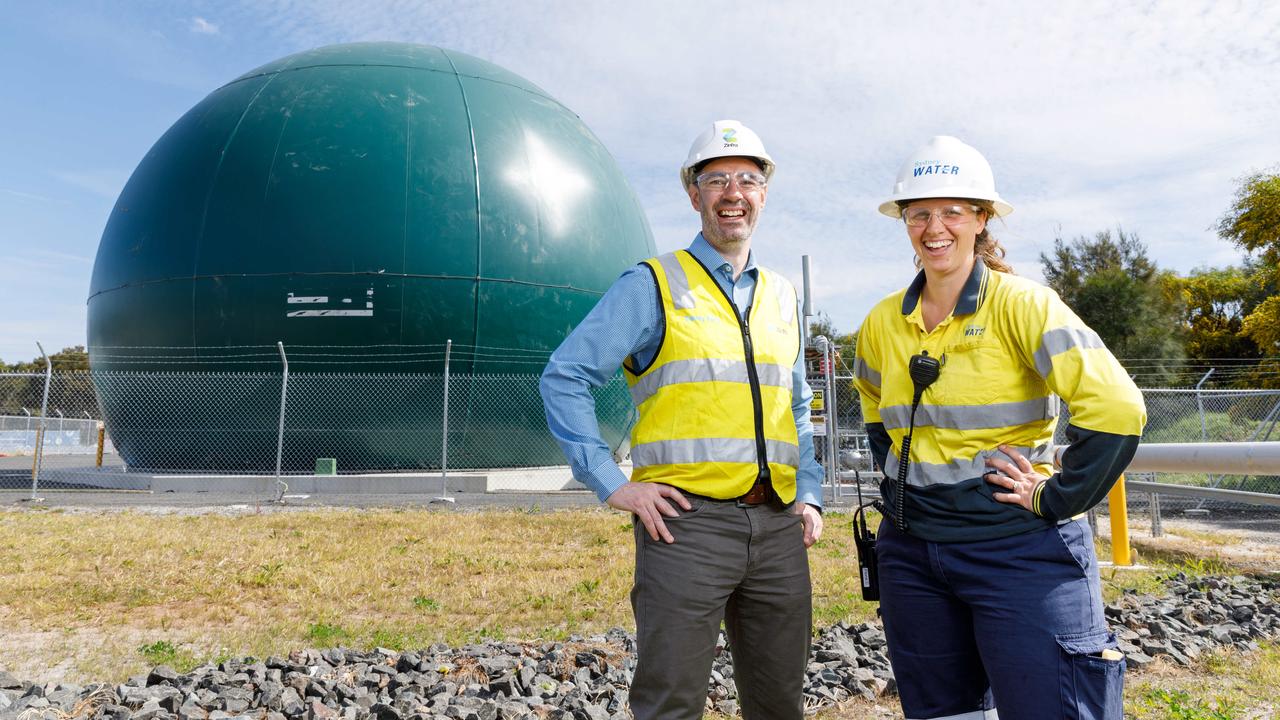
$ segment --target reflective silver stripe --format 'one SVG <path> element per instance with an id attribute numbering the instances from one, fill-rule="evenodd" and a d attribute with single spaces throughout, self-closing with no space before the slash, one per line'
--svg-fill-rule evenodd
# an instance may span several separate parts
<path id="1" fill-rule="evenodd" d="M 866 381 L 878 389 L 881 385 L 881 374 L 869 366 L 863 358 L 859 357 L 855 357 L 853 372 L 856 377 Z"/>
<path id="2" fill-rule="evenodd" d="M 768 462 L 798 467 L 800 458 L 798 445 L 787 443 L 783 441 L 766 439 L 765 442 Z"/>
<path id="3" fill-rule="evenodd" d="M 693 309 L 696 305 L 689 283 L 688 279 L 683 267 L 674 252 L 656 257 L 663 269 L 671 295 L 671 300 L 675 308 L 681 310 Z"/>
<path id="4" fill-rule="evenodd" d="M 1054 394 L 1044 397 L 1021 401 L 980 405 L 941 405 L 921 404 L 916 412 L 915 427 L 929 426 L 942 429 L 967 430 L 1006 427 L 1052 418 L 1058 415 L 1058 399 Z M 897 405 L 880 409 L 880 415 L 886 429 L 904 429 L 909 427 L 911 410 L 910 405 Z"/>
<path id="5" fill-rule="evenodd" d="M 930 718 L 906 718 L 906 720 L 999 720 L 998 712 L 995 708 L 988 710 L 980 710 L 945 716 L 938 716 Z"/>
<path id="6" fill-rule="evenodd" d="M 673 384 L 711 381 L 749 383 L 748 367 L 744 361 L 706 358 L 695 358 L 672 361 L 658 367 L 638 380 L 630 389 L 634 403 L 638 406 L 651 397 L 662 387 Z M 773 386 L 787 388 L 791 386 L 790 369 L 776 364 L 756 364 L 757 374 L 761 386 Z"/>
<path id="7" fill-rule="evenodd" d="M 1007 456 L 998 449 L 980 451 L 974 459 L 957 459 L 945 464 L 925 463 L 913 460 L 909 465 L 907 484 L 916 487 L 927 487 L 935 485 L 951 485 L 982 476 L 991 470 L 985 464 L 986 459 L 992 457 L 1008 460 Z M 1014 449 L 1034 464 L 1047 464 L 1052 462 L 1052 445 L 1046 444 L 1035 448 L 1014 446 Z M 899 466 L 896 451 L 886 458 L 885 477 L 896 478 Z"/>
<path id="8" fill-rule="evenodd" d="M 1087 328 L 1061 327 L 1045 332 L 1042 336 L 1041 346 L 1034 354 L 1034 360 L 1037 371 L 1042 377 L 1047 378 L 1052 369 L 1052 357 L 1075 347 L 1083 349 L 1093 349 L 1106 347 L 1096 332 Z"/>
<path id="9" fill-rule="evenodd" d="M 650 442 L 634 446 L 631 450 L 632 461 L 637 466 L 708 462 L 728 462 L 757 463 L 756 443 L 754 439 L 726 438 L 701 438 Z M 766 451 L 771 462 L 794 466 L 799 466 L 799 445 L 773 440 L 766 440 Z"/>

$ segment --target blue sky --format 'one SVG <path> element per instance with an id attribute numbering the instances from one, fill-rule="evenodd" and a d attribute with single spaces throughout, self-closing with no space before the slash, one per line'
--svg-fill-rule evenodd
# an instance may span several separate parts
<path id="1" fill-rule="evenodd" d="M 713 118 L 736 118 L 759 132 L 779 166 L 755 243 L 760 260 L 798 280 L 801 254 L 814 257 L 816 303 L 843 331 L 855 328 L 874 301 L 907 282 L 913 272 L 903 227 L 875 213 L 903 159 L 933 134 L 955 134 L 983 151 L 1015 213 L 995 228 L 1019 273 L 1039 279 L 1038 255 L 1059 235 L 1069 238 L 1120 225 L 1139 234 L 1160 266 L 1180 271 L 1238 262 L 1240 255 L 1210 230 L 1230 201 L 1236 177 L 1280 164 L 1280 2 L 866 3 L 833 2 L 645 3 L 531 2 L 31 2 L 0 2 L 0 358 L 10 362 L 34 357 L 38 339 L 50 350 L 84 342 L 85 300 L 96 247 L 115 198 L 146 150 L 180 115 L 221 84 L 258 65 L 320 44 L 389 39 L 437 45 L 475 55 L 522 74 L 579 114 L 616 157 L 649 215 L 660 251 L 684 246 L 698 227 L 675 175 L 693 137 Z"/>

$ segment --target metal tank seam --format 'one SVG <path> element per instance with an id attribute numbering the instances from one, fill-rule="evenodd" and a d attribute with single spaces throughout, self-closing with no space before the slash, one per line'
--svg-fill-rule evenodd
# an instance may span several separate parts
<path id="1" fill-rule="evenodd" d="M 326 63 L 308 65 L 300 67 L 288 67 L 266 72 L 243 76 L 218 87 L 214 92 L 238 83 L 262 77 L 317 68 L 342 67 L 387 67 L 453 75 L 460 78 L 464 77 L 506 86 L 550 101 L 576 117 L 581 118 L 578 114 L 565 106 L 541 88 L 534 85 L 535 90 L 498 79 L 490 78 L 472 74 L 458 72 L 455 67 L 452 73 L 436 69 L 410 65 L 375 63 Z M 441 52 L 446 52 L 441 47 Z"/>
<path id="2" fill-rule="evenodd" d="M 305 277 L 339 276 L 343 277 L 362 276 L 433 280 L 468 280 L 480 283 L 502 283 L 552 289 L 561 289 L 603 297 L 604 291 L 593 290 L 566 284 L 554 284 L 534 282 L 510 278 L 491 278 L 478 275 L 474 276 L 412 273 L 389 273 L 377 271 L 344 272 L 334 271 L 310 272 L 294 271 L 266 273 L 226 273 L 158 278 L 127 283 L 95 292 L 89 299 L 112 292 L 148 285 L 184 280 L 200 280 L 225 278 Z"/>
<path id="3" fill-rule="evenodd" d="M 299 92 L 293 98 L 285 112 L 285 119 L 281 126 L 275 146 L 272 153 L 271 163 L 269 168 L 263 197 L 264 205 L 269 194 L 271 179 L 274 174 L 274 170 L 279 157 L 279 150 L 285 133 L 292 117 L 292 111 L 299 98 L 305 94 L 305 88 Z"/>
<path id="4" fill-rule="evenodd" d="M 476 233 L 475 293 L 473 305 L 472 345 L 479 344 L 479 331 L 480 315 L 479 310 L 481 290 L 480 281 L 483 257 L 482 251 L 483 233 L 481 206 L 481 194 L 478 155 L 473 122 L 465 87 L 454 63 L 446 50 L 439 48 L 440 52 L 450 64 L 457 82 L 468 125 L 468 132 L 471 144 L 473 167 L 475 179 Z M 471 363 L 471 370 L 474 371 L 474 358 Z"/>
<path id="5" fill-rule="evenodd" d="M 410 174 L 413 144 L 412 125 L 414 102 L 411 96 L 412 90 L 411 84 L 406 81 L 405 90 L 406 122 L 405 143 L 404 180 L 404 204 L 402 230 L 402 250 L 401 273 L 407 272 L 407 247 L 409 240 L 410 189 Z M 400 282 L 400 308 L 397 339 L 404 341 L 405 295 L 405 282 Z"/>
<path id="6" fill-rule="evenodd" d="M 206 230 L 210 203 L 219 178 L 227 150 L 236 136 L 245 117 L 262 93 L 276 78 L 266 80 L 242 110 L 234 126 L 228 134 L 220 152 L 216 167 L 210 179 L 202 209 L 201 223 L 196 238 L 192 259 L 191 315 L 190 334 L 194 346 L 198 346 L 195 335 L 196 325 L 196 296 L 197 288 L 194 280 L 198 277 L 197 272 L 201 248 Z"/>

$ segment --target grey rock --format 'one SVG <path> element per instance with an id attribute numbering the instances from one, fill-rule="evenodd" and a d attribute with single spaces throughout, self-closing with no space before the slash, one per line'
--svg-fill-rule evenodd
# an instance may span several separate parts
<path id="1" fill-rule="evenodd" d="M 305 711 L 305 705 L 295 687 L 286 687 L 282 692 L 280 703 L 280 712 L 289 717 L 294 717 L 302 715 Z"/>
<path id="2" fill-rule="evenodd" d="M 154 720 L 165 713 L 158 700 L 152 699 L 147 701 L 130 715 L 130 720 Z"/>

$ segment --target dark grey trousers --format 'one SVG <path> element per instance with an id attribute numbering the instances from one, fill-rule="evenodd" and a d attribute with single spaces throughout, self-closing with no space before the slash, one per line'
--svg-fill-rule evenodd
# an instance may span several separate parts
<path id="1" fill-rule="evenodd" d="M 692 509 L 665 521 L 676 541 L 673 545 L 651 540 L 637 519 L 635 584 L 631 594 L 637 629 L 638 661 L 630 692 L 631 710 L 636 720 L 695 720 L 703 715 L 718 633 L 723 619 L 729 640 L 740 706 L 745 720 L 800 720 L 803 716 L 803 682 L 809 655 L 811 631 L 811 590 L 808 561 L 800 518 L 787 509 L 767 505 L 740 507 L 734 502 L 691 497 Z"/>

